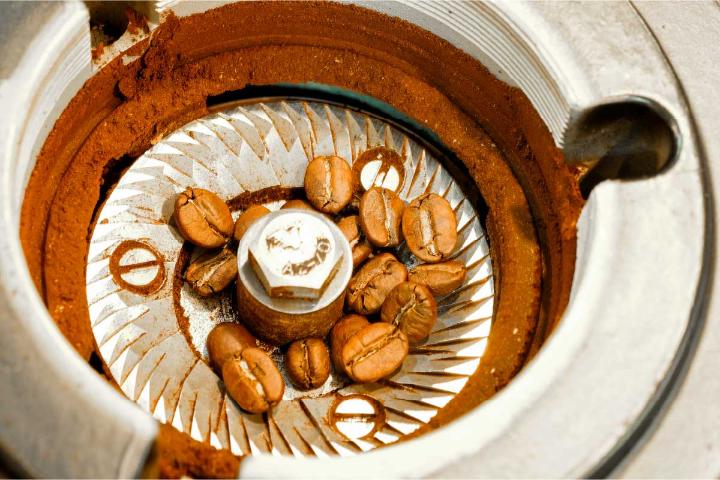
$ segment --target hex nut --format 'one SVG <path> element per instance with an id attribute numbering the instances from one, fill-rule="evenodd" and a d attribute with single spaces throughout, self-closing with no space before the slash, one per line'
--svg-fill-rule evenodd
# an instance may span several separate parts
<path id="1" fill-rule="evenodd" d="M 296 340 L 313 337 L 324 338 L 342 313 L 347 286 L 352 274 L 353 267 L 351 246 L 340 229 L 321 213 L 291 209 L 275 211 L 257 220 L 248 230 L 239 243 L 237 256 L 238 260 L 237 305 L 239 315 L 245 325 L 262 340 L 275 345 L 282 345 Z M 325 235 L 332 240 L 333 249 L 338 251 L 337 256 L 325 256 L 331 266 L 322 272 L 331 271 L 324 282 L 321 276 L 313 286 L 316 290 L 320 287 L 321 293 L 318 299 L 280 297 L 272 296 L 259 277 L 266 275 L 258 263 L 253 267 L 252 255 L 258 256 L 262 243 L 258 239 L 267 237 L 263 232 L 276 231 L 278 226 L 288 225 L 300 217 L 309 220 L 305 226 L 311 226 L 309 233 L 305 232 L 302 240 L 315 247 L 316 237 Z M 290 242 L 296 249 L 290 249 L 282 255 L 275 252 L 275 263 L 282 265 L 284 262 L 299 263 L 301 258 L 312 258 L 315 250 L 301 244 L 294 231 L 292 236 L 282 235 L 284 243 Z M 307 287 L 307 280 L 298 274 L 300 280 L 298 288 Z M 277 235 L 271 243 L 281 240 Z M 273 223 L 281 218 L 284 223 Z"/>
<path id="2" fill-rule="evenodd" d="M 289 210 L 286 214 L 278 216 L 268 222 L 248 248 L 248 257 L 251 267 L 269 295 L 275 298 L 285 298 L 314 300 L 318 299 L 337 272 L 343 258 L 342 249 L 337 248 L 333 234 L 322 219 L 299 210 Z"/>

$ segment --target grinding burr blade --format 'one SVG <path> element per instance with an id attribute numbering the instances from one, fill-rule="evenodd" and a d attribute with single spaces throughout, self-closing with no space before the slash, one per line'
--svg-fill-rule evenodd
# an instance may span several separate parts
<path id="1" fill-rule="evenodd" d="M 91 326 L 103 363 L 124 394 L 158 419 L 202 442 L 243 455 L 354 455 L 397 441 L 424 426 L 463 389 L 483 358 L 492 322 L 494 295 L 492 261 L 483 229 L 472 201 L 435 155 L 411 135 L 372 115 L 319 101 L 275 100 L 250 102 L 198 119 L 167 135 L 131 165 L 103 205 L 91 236 L 86 273 L 86 290 Z M 216 324 L 237 321 L 245 306 L 253 303 L 273 313 L 292 313 L 295 319 L 319 314 L 328 319 L 340 314 L 352 256 L 347 242 L 322 214 L 305 213 L 329 230 L 339 256 L 337 269 L 323 290 L 321 274 L 310 295 L 300 289 L 314 282 L 293 284 L 295 298 L 271 297 L 248 261 L 248 248 L 241 248 L 238 255 L 240 270 L 236 296 L 229 288 L 215 297 L 201 298 L 181 279 L 187 264 L 202 253 L 182 240 L 171 221 L 173 200 L 188 186 L 208 189 L 228 201 L 271 187 L 302 187 L 307 163 L 319 155 L 336 155 L 348 161 L 359 189 L 377 186 L 392 189 L 406 202 L 431 191 L 448 199 L 458 220 L 458 244 L 452 256 L 468 268 L 467 282 L 456 290 L 438 299 L 438 319 L 427 340 L 413 349 L 398 372 L 381 384 L 352 385 L 344 374 L 333 371 L 323 386 L 306 392 L 295 389 L 284 370 L 284 352 L 278 347 L 265 345 L 287 381 L 283 399 L 269 415 L 253 415 L 241 410 L 226 393 L 223 383 L 208 365 L 206 337 Z M 272 213 L 258 220 L 244 235 L 257 235 L 271 220 L 285 215 Z M 393 253 L 410 268 L 417 262 L 403 244 Z M 289 197 L 264 200 L 268 209 L 276 213 Z M 332 256 L 327 269 L 333 271 Z M 327 316 L 326 309 L 338 309 Z"/>

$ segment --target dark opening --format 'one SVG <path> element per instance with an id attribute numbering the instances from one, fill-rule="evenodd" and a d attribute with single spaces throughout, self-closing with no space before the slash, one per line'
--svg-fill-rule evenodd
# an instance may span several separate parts
<path id="1" fill-rule="evenodd" d="M 102 362 L 97 352 L 93 351 L 90 357 L 88 362 L 91 367 L 98 373 L 103 376 L 106 376 L 103 367 Z"/>
<path id="2" fill-rule="evenodd" d="M 652 177 L 663 171 L 671 164 L 677 153 L 677 136 L 673 127 L 671 117 L 658 106 L 642 100 L 630 100 L 599 106 L 582 115 L 568 131 L 564 150 L 567 162 L 581 170 L 581 190 L 586 199 L 594 187 L 604 180 L 611 179 L 632 180 Z"/>
<path id="3" fill-rule="evenodd" d="M 124 2 L 86 1 L 85 3 L 90 16 L 91 40 L 91 45 L 94 48 L 101 44 L 106 46 L 111 44 L 117 40 L 125 31 L 128 25 L 129 21 L 125 11 L 128 3 Z"/>
<path id="4" fill-rule="evenodd" d="M 108 197 L 119 181 L 122 176 L 138 157 L 127 155 L 123 156 L 112 160 L 105 165 L 101 179 L 100 192 L 97 202 L 94 209 L 92 218 L 91 229 L 88 233 L 89 236 L 94 227 L 98 215 Z"/>

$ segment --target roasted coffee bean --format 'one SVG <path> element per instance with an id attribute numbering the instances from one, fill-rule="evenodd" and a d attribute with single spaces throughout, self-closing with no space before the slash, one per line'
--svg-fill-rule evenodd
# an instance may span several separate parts
<path id="1" fill-rule="evenodd" d="M 316 338 L 310 338 L 293 342 L 288 349 L 286 357 L 286 368 L 290 378 L 295 386 L 302 390 L 308 390 L 317 388 L 323 385 L 329 376 L 330 370 L 330 360 L 327 347 L 322 339 Z"/>
<path id="2" fill-rule="evenodd" d="M 229 249 L 225 248 L 218 252 L 210 252 L 200 256 L 195 261 L 190 264 L 185 273 L 185 279 L 190 285 L 193 290 L 203 297 L 208 297 L 223 290 L 237 277 L 238 269 L 236 256 Z"/>
<path id="3" fill-rule="evenodd" d="M 178 196 L 175 203 L 174 218 L 178 229 L 184 238 L 195 245 L 206 248 L 216 248 L 226 244 L 233 232 L 233 221 L 229 208 L 218 196 L 211 192 L 200 188 L 188 188 Z"/>
<path id="4" fill-rule="evenodd" d="M 330 335 L 331 351 L 331 356 L 334 368 L 339 372 L 345 372 L 342 356 L 342 350 L 348 339 L 358 331 L 369 324 L 368 320 L 363 316 L 354 314 L 350 314 L 343 317 L 334 325 Z"/>
<path id="5" fill-rule="evenodd" d="M 362 230 L 369 242 L 378 247 L 395 247 L 401 242 L 401 220 L 405 204 L 394 192 L 383 188 L 373 187 L 362 195 L 359 208 L 359 219 Z"/>
<path id="6" fill-rule="evenodd" d="M 337 225 L 350 244 L 353 260 L 353 266 L 356 267 L 368 258 L 372 252 L 372 247 L 364 236 L 360 228 L 357 215 L 352 216 L 344 217 L 337 224 Z"/>
<path id="7" fill-rule="evenodd" d="M 441 296 L 446 295 L 458 288 L 464 283 L 467 275 L 467 270 L 463 263 L 456 260 L 450 260 L 445 262 L 430 264 L 423 264 L 417 266 L 409 272 L 408 279 L 414 282 L 426 285 L 435 296 Z"/>
<path id="8" fill-rule="evenodd" d="M 379 310 L 387 295 L 393 288 L 407 279 L 407 271 L 404 265 L 399 262 L 391 253 L 382 253 L 365 263 L 358 272 L 351 279 L 348 285 L 346 300 L 347 307 L 360 314 L 372 314 Z"/>
<path id="9" fill-rule="evenodd" d="M 412 282 L 403 282 L 393 289 L 388 295 L 381 309 L 381 320 L 397 327 L 406 335 L 410 344 L 417 344 L 428 336 L 437 319 L 437 305 L 431 291 L 424 285 Z"/>
<path id="10" fill-rule="evenodd" d="M 287 201 L 281 208 L 281 210 L 293 208 L 294 209 L 298 209 L 305 210 L 321 214 L 325 216 L 333 222 L 331 215 L 320 211 L 315 208 L 308 202 L 302 199 L 293 199 Z"/>
<path id="11" fill-rule="evenodd" d="M 447 200 L 433 192 L 416 198 L 405 210 L 402 217 L 402 230 L 408 247 L 415 256 L 427 262 L 437 262 L 447 258 L 454 250 L 457 240 L 457 223 L 453 209 Z"/>
<path id="12" fill-rule="evenodd" d="M 245 349 L 237 356 L 224 362 L 222 369 L 222 375 L 227 391 L 242 409 L 252 413 L 262 413 L 267 411 L 282 399 L 285 387 L 283 379 L 275 363 L 266 352 L 258 348 L 252 347 Z"/>
<path id="13" fill-rule="evenodd" d="M 314 159 L 308 164 L 304 179 L 304 185 L 307 198 L 314 207 L 322 212 L 335 214 L 344 208 L 352 200 L 353 189 L 351 168 L 345 160 L 336 156 L 322 156 Z"/>
<path id="14" fill-rule="evenodd" d="M 360 383 L 374 382 L 390 375 L 401 366 L 409 351 L 408 339 L 401 330 L 387 323 L 379 322 L 367 326 L 355 333 L 346 343 L 343 349 L 342 357 L 346 372 L 351 379 Z"/>
<path id="15" fill-rule="evenodd" d="M 295 199 L 289 200 L 280 208 L 282 209 L 290 209 L 290 208 L 307 210 L 317 212 L 315 208 L 306 201 L 301 199 Z"/>
<path id="16" fill-rule="evenodd" d="M 269 209 L 262 205 L 252 205 L 243 212 L 237 219 L 235 223 L 233 238 L 237 241 L 241 241 L 240 240 L 250 226 L 258 219 L 270 213 Z"/>
<path id="17" fill-rule="evenodd" d="M 246 348 L 257 346 L 257 339 L 241 324 L 229 322 L 219 324 L 212 329 L 207 338 L 207 345 L 211 366 L 218 372 L 222 372 L 222 367 L 225 361 L 239 355 Z"/>

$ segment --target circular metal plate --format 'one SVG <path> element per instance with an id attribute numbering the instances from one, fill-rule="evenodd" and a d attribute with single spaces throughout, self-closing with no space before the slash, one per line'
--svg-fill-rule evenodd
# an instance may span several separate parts
<path id="1" fill-rule="evenodd" d="M 397 441 L 425 424 L 463 388 L 483 356 L 492 321 L 494 287 L 488 245 L 474 208 L 451 176 L 429 151 L 392 125 L 360 112 L 320 102 L 275 101 L 246 104 L 194 121 L 162 140 L 137 160 L 123 176 L 101 210 L 90 244 L 86 274 L 87 296 L 92 329 L 104 362 L 122 391 L 160 421 L 168 423 L 197 439 L 238 454 L 351 455 Z M 360 176 L 376 184 L 391 183 L 406 202 L 430 190 L 447 198 L 456 212 L 460 236 L 454 257 L 466 264 L 469 272 L 466 284 L 438 301 L 439 318 L 427 341 L 413 349 L 397 374 L 379 384 L 353 385 L 341 374 L 333 373 L 324 386 L 309 392 L 296 391 L 288 381 L 284 400 L 269 414 L 247 415 L 226 394 L 221 380 L 207 364 L 206 336 L 219 322 L 236 321 L 231 289 L 210 300 L 197 297 L 182 281 L 176 270 L 184 242 L 171 223 L 175 196 L 188 186 L 209 189 L 228 201 L 242 193 L 274 186 L 301 187 L 307 162 L 317 155 L 338 155 L 353 164 L 363 152 L 380 145 L 398 152 L 403 172 L 390 172 L 371 158 L 368 164 L 375 174 Z M 395 253 L 410 266 L 417 262 L 403 245 Z M 283 356 L 279 349 L 267 347 L 282 370 Z M 280 208 L 281 201 L 266 204 L 272 211 Z"/>

